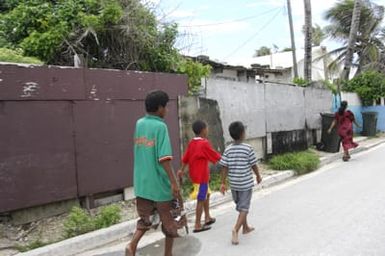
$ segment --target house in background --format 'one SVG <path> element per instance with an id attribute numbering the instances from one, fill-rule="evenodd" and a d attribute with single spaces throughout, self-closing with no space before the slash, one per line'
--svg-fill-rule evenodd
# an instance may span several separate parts
<path id="1" fill-rule="evenodd" d="M 209 65 L 212 67 L 212 70 L 209 78 L 214 79 L 234 81 L 243 82 L 248 82 L 255 83 L 256 74 L 254 69 L 245 67 L 240 65 L 228 65 L 227 63 L 223 63 L 218 61 L 211 60 L 208 56 L 200 55 L 196 57 L 186 57 L 201 63 Z"/>
<path id="2" fill-rule="evenodd" d="M 294 76 L 292 56 L 292 51 L 288 51 L 284 52 L 279 52 L 269 55 L 252 58 L 244 61 L 244 66 L 251 66 L 257 75 L 257 80 L 282 83 L 292 83 Z M 326 47 L 321 46 L 319 47 L 313 47 L 312 52 L 312 57 L 313 61 L 312 66 L 312 80 L 315 81 L 332 79 L 336 78 L 336 74 L 330 73 L 327 67 L 331 61 L 329 57 L 324 57 L 327 52 Z M 299 48 L 296 52 L 298 71 L 298 76 L 304 78 L 304 50 Z"/>

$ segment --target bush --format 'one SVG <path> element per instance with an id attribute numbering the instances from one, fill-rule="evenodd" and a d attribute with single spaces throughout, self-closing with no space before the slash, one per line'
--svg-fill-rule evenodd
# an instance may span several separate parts
<path id="1" fill-rule="evenodd" d="M 110 206 L 103 207 L 99 214 L 95 217 L 94 222 L 95 222 L 95 226 L 97 229 L 109 227 L 110 226 L 119 223 L 121 219 L 121 209 L 116 205 L 108 205 Z"/>
<path id="2" fill-rule="evenodd" d="M 64 224 L 65 237 L 68 238 L 83 234 L 94 230 L 108 227 L 115 224 L 119 223 L 121 219 L 121 209 L 116 205 L 110 205 L 102 208 L 100 212 L 94 217 L 93 217 L 83 209 L 79 207 L 74 207 L 71 211 Z"/>
<path id="3" fill-rule="evenodd" d="M 362 100 L 364 105 L 372 105 L 374 101 L 382 97 L 385 97 L 385 75 L 379 72 L 375 71 L 366 71 L 357 76 L 351 80 L 345 83 L 343 89 L 346 91 L 355 92 L 359 95 Z"/>
<path id="4" fill-rule="evenodd" d="M 320 163 L 319 157 L 313 152 L 309 151 L 302 151 L 304 152 L 288 153 L 284 154 L 275 156 L 269 161 L 269 167 L 275 170 L 294 170 L 300 175 L 313 171 L 317 169 Z"/>
<path id="5" fill-rule="evenodd" d="M 95 226 L 93 221 L 91 217 L 85 210 L 80 208 L 81 207 L 73 207 L 71 211 L 64 224 L 64 227 L 65 237 L 68 238 L 72 237 L 89 232 L 95 230 Z"/>

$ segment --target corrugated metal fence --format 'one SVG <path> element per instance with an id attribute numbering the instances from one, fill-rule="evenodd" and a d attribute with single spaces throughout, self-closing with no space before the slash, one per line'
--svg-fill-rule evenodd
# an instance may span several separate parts
<path id="1" fill-rule="evenodd" d="M 164 89 L 170 95 L 169 113 L 166 119 L 173 144 L 175 159 L 180 159 L 179 126 L 177 104 L 178 95 L 187 95 L 187 78 L 181 75 L 110 70 L 100 70 L 0 64 L 0 212 L 4 212 L 69 199 L 110 191 L 118 190 L 132 185 L 133 142 L 132 137 L 136 120 L 145 113 L 144 106 L 144 99 L 147 92 L 154 89 Z"/>

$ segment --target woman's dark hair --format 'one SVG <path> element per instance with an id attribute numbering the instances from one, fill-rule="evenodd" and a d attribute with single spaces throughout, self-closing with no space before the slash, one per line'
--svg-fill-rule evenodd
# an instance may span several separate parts
<path id="1" fill-rule="evenodd" d="M 343 114 L 347 108 L 348 104 L 348 102 L 346 101 L 342 101 L 340 107 L 338 111 L 339 115 L 343 115 Z"/>
<path id="2" fill-rule="evenodd" d="M 167 104 L 169 100 L 169 97 L 167 93 L 163 91 L 159 90 L 155 90 L 157 91 L 152 91 L 146 95 L 145 103 L 146 111 L 150 113 L 154 113 L 154 112 L 158 111 L 158 110 L 160 106 L 165 107 L 166 107 Z"/>
<path id="3" fill-rule="evenodd" d="M 245 127 L 242 122 L 238 121 L 231 123 L 229 127 L 229 131 L 230 135 L 234 140 L 238 140 L 241 139 L 242 134 L 245 132 Z"/>
<path id="4" fill-rule="evenodd" d="M 192 129 L 195 135 L 199 135 L 202 131 L 204 129 L 208 126 L 207 125 L 204 121 L 200 120 L 196 120 L 192 125 Z"/>

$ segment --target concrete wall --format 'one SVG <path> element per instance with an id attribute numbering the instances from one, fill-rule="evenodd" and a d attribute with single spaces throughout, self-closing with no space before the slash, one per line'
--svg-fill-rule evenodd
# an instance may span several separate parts
<path id="1" fill-rule="evenodd" d="M 283 85 L 270 84 L 266 84 L 265 91 L 266 96 L 265 100 L 266 114 L 266 122 L 267 132 L 278 132 L 285 131 L 300 130 L 305 128 L 305 110 L 304 89 L 299 87 Z"/>
<path id="2" fill-rule="evenodd" d="M 208 79 L 206 85 L 206 97 L 214 99 L 218 102 L 221 117 L 223 125 L 225 143 L 231 142 L 231 138 L 228 133 L 227 128 L 230 123 L 237 120 L 242 121 L 247 127 L 247 136 L 254 147 L 259 153 L 262 158 L 265 153 L 270 154 L 280 153 L 293 150 L 299 150 L 306 149 L 309 144 L 317 142 L 320 138 L 321 120 L 320 112 L 330 112 L 332 100 L 332 96 L 330 92 L 326 90 L 311 88 L 306 88 L 269 83 L 263 84 L 257 84 Z"/>
<path id="3" fill-rule="evenodd" d="M 321 124 L 320 113 L 329 113 L 332 108 L 332 103 L 331 101 L 332 97 L 332 93 L 328 90 L 312 88 L 307 88 L 304 90 L 305 94 L 305 107 L 306 127 L 309 129 L 322 129 Z"/>
<path id="4" fill-rule="evenodd" d="M 266 133 L 265 121 L 264 86 L 260 84 L 242 83 L 229 81 L 208 79 L 207 84 L 207 98 L 215 99 L 218 103 L 223 124 L 225 142 L 229 142 L 232 140 L 227 130 L 231 122 L 236 121 L 242 121 L 247 127 L 248 137 L 253 138 L 264 137 Z"/>

